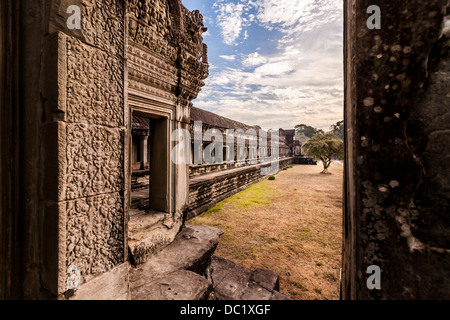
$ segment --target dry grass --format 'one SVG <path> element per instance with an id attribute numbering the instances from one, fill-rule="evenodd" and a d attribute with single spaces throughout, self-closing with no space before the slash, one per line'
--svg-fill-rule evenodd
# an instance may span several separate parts
<path id="1" fill-rule="evenodd" d="M 329 169 L 332 175 L 321 175 L 322 166 L 296 166 L 280 172 L 273 181 L 265 180 L 223 201 L 200 216 L 188 221 L 192 224 L 204 224 L 222 229 L 225 233 L 222 237 L 215 254 L 235 262 L 250 269 L 265 268 L 273 270 L 280 274 L 280 291 L 294 299 L 304 300 L 309 299 L 339 299 L 339 272 L 341 265 L 342 213 L 342 183 L 343 167 L 334 162 Z"/>

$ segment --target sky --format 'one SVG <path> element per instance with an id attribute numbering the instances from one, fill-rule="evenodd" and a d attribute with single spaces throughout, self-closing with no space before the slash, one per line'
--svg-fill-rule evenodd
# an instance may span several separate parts
<path id="1" fill-rule="evenodd" d="M 204 18 L 204 23 L 208 30 L 203 36 L 208 48 L 208 61 L 210 65 L 210 74 L 197 98 L 193 102 L 195 106 L 249 125 L 259 125 L 264 129 L 293 128 L 298 124 L 305 124 L 328 131 L 331 125 L 343 119 L 343 19 L 342 0 L 181 0 L 189 10 L 199 10 Z"/>

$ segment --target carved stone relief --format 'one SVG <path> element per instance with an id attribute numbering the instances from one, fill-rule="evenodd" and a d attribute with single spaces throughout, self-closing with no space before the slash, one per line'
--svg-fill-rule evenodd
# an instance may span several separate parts
<path id="1" fill-rule="evenodd" d="M 187 50 L 194 54 L 197 61 L 202 56 L 203 52 L 203 39 L 202 34 L 207 31 L 203 23 L 203 17 L 197 9 L 191 12 L 183 7 L 185 23 L 184 38 L 186 39 L 184 42 L 187 48 Z"/>
<path id="2" fill-rule="evenodd" d="M 65 205 L 65 213 L 67 217 L 67 232 L 66 249 L 67 259 L 66 261 L 67 267 L 75 266 L 80 269 L 82 278 L 86 281 L 91 276 L 110 270 L 116 265 L 124 261 L 124 230 L 123 207 L 122 197 L 117 193 L 84 198 L 66 202 Z"/>
<path id="3" fill-rule="evenodd" d="M 110 129 L 103 127 L 84 125 L 86 124 L 75 124 L 73 125 L 67 125 L 66 132 L 67 139 L 66 154 L 67 159 L 65 182 L 65 191 L 66 199 L 74 199 L 106 193 L 117 192 L 122 191 L 124 182 L 123 171 L 123 165 L 124 145 L 123 132 L 118 129 Z"/>
<path id="4" fill-rule="evenodd" d="M 187 105 L 189 101 L 195 98 L 204 84 L 202 80 L 208 76 L 208 64 L 200 60 L 206 59 L 202 34 L 206 29 L 203 24 L 203 17 L 198 10 L 191 12 L 181 5 L 180 13 L 175 8 L 175 4 L 170 5 L 166 0 L 131 0 L 128 14 L 129 24 L 129 35 L 131 47 L 127 51 L 131 53 L 130 74 L 132 80 L 140 81 L 146 84 L 169 92 L 173 95 L 180 95 L 180 91 L 185 91 L 190 93 L 181 95 L 182 104 Z M 149 61 L 155 58 L 159 61 L 157 65 L 158 73 L 154 74 L 156 62 L 152 61 L 153 69 L 141 68 L 139 64 L 133 63 L 136 57 L 144 55 L 138 51 L 143 51 L 146 47 Z M 182 69 L 180 81 L 176 79 L 175 84 L 167 79 L 160 79 L 160 75 L 164 75 L 164 70 L 174 75 L 180 76 L 177 72 L 173 72 L 170 68 Z M 181 25 L 184 30 L 177 30 Z"/>
<path id="5" fill-rule="evenodd" d="M 114 55 L 123 56 L 124 50 L 124 36 L 123 32 L 124 28 L 124 0 L 105 0 L 101 1 L 91 0 L 83 0 L 81 1 L 84 6 L 84 10 L 82 10 L 82 19 L 83 23 L 82 28 L 82 32 L 87 42 Z"/>
<path id="6" fill-rule="evenodd" d="M 70 37 L 67 42 L 67 116 L 66 120 L 70 122 L 85 122 L 114 127 L 123 126 L 124 113 L 123 106 L 124 97 L 123 90 L 123 63 L 104 52 L 84 44 L 80 41 Z"/>
<path id="7" fill-rule="evenodd" d="M 67 37 L 65 45 L 67 62 L 66 101 L 66 125 L 61 133 L 65 142 L 63 159 L 60 163 L 61 179 L 60 200 L 62 200 L 61 212 L 66 222 L 66 238 L 65 267 L 74 266 L 80 270 L 83 283 L 95 275 L 108 271 L 118 264 L 124 262 L 124 205 L 123 201 L 124 183 L 125 130 L 124 125 L 124 65 L 121 58 L 97 48 L 86 44 L 75 38 Z M 100 6 L 92 9 L 96 12 L 107 12 L 106 8 Z M 63 278 L 69 276 L 64 273 Z"/>
<path id="8" fill-rule="evenodd" d="M 129 20 L 129 36 L 131 40 L 148 48 L 154 52 L 163 56 L 174 62 L 176 61 L 178 54 L 177 47 L 168 44 L 173 41 L 173 33 L 171 29 L 171 20 L 167 6 L 166 1 L 156 0 L 131 0 L 129 3 L 129 12 L 128 16 Z"/>

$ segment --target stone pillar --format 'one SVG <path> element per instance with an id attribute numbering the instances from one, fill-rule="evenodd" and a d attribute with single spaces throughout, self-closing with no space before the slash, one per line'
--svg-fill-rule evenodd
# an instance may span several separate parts
<path id="1" fill-rule="evenodd" d="M 41 96 L 46 102 L 42 127 L 41 166 L 41 245 L 41 282 L 50 297 L 77 299 L 82 298 L 115 299 L 128 297 L 128 272 L 126 226 L 125 213 L 128 209 L 126 185 L 129 179 L 125 173 L 128 161 L 128 141 L 125 137 L 129 115 L 126 109 L 124 15 L 124 1 L 104 0 L 88 5 L 81 5 L 83 26 L 81 30 L 71 31 L 65 27 L 67 6 L 63 3 L 51 6 L 49 31 L 45 38 L 43 52 L 42 91 Z"/>
<path id="2" fill-rule="evenodd" d="M 147 135 L 143 136 L 145 135 L 141 136 L 140 145 L 141 148 L 140 169 L 143 170 L 145 169 L 148 162 L 148 140 L 149 136 Z"/>
<path id="3" fill-rule="evenodd" d="M 450 299 L 450 252 L 448 174 L 448 155 L 450 151 L 450 136 L 448 114 L 450 107 L 448 96 L 449 78 L 449 41 L 441 32 L 449 0 L 432 0 L 376 1 L 381 10 L 381 29 L 369 29 L 366 23 L 371 14 L 367 14 L 367 10 L 374 2 L 367 0 L 346 0 L 345 5 L 345 136 L 346 143 L 343 268 L 341 289 L 343 299 Z M 373 272 L 367 273 L 368 266 L 377 265 L 381 270 L 381 289 L 369 289 L 366 282 Z"/>

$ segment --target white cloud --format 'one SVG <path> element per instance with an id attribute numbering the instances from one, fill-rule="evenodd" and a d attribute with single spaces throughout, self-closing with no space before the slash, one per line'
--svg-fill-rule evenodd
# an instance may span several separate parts
<path id="1" fill-rule="evenodd" d="M 284 27 L 288 27 L 292 26 L 298 22 L 302 17 L 306 15 L 311 11 L 310 7 L 317 1 L 314 0 L 257 0 L 256 4 L 258 8 L 258 12 L 257 16 L 260 22 L 267 25 L 272 24 L 280 24 Z"/>
<path id="2" fill-rule="evenodd" d="M 249 54 L 242 62 L 242 64 L 246 67 L 251 67 L 260 65 L 268 61 L 267 60 L 267 59 L 259 54 L 258 52 L 256 52 Z"/>
<path id="3" fill-rule="evenodd" d="M 236 57 L 235 55 L 220 55 L 219 57 L 225 60 L 229 61 L 233 61 L 237 58 Z"/>
<path id="4" fill-rule="evenodd" d="M 214 7 L 218 7 L 217 12 L 218 14 L 217 19 L 217 23 L 221 29 L 222 34 L 224 43 L 228 45 L 236 45 L 239 37 L 242 30 L 244 4 L 238 3 L 240 4 L 230 3 L 215 3 Z"/>
<path id="5" fill-rule="evenodd" d="M 268 30 L 274 28 L 283 34 L 276 44 L 278 52 L 268 55 L 261 54 L 258 48 L 252 54 L 234 56 L 242 58 L 242 67 L 222 69 L 218 72 L 212 72 L 199 96 L 198 100 L 194 102 L 196 106 L 251 125 L 258 124 L 265 129 L 293 127 L 297 124 L 304 123 L 327 130 L 331 124 L 343 119 L 343 23 L 342 0 L 257 0 L 253 2 L 247 1 L 247 6 L 252 6 L 257 9 L 254 21 Z M 241 28 L 245 24 L 240 12 Z M 235 41 L 242 35 L 241 29 L 234 40 Z M 247 21 L 253 20 L 248 15 Z"/>

